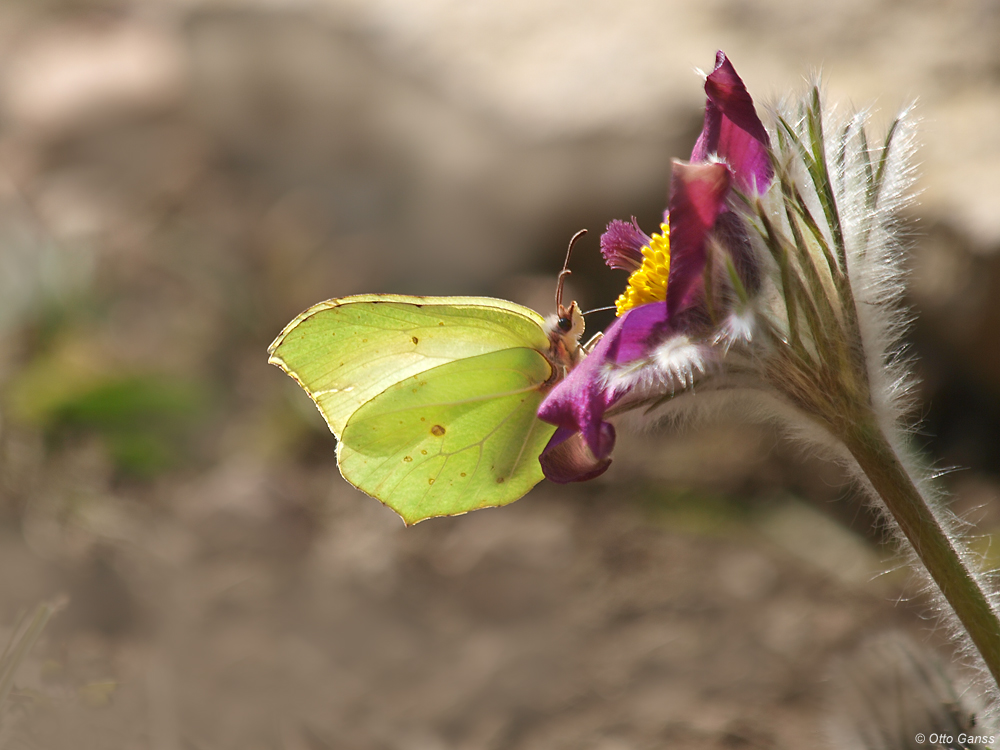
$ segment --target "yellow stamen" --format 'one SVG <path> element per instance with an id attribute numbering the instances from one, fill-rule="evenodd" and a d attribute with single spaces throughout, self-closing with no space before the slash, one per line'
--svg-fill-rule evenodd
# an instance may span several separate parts
<path id="1" fill-rule="evenodd" d="M 652 302 L 665 300 L 670 263 L 669 240 L 669 229 L 667 223 L 661 223 L 662 234 L 653 234 L 649 244 L 641 249 L 644 259 L 640 268 L 631 274 L 628 281 L 628 286 L 616 302 L 617 316 L 621 316 L 627 311 L 635 307 Z"/>

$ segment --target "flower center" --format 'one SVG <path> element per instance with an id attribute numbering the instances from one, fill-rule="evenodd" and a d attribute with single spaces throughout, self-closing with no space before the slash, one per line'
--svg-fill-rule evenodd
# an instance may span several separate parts
<path id="1" fill-rule="evenodd" d="M 643 261 L 641 267 L 632 273 L 628 281 L 628 286 L 616 302 L 616 313 L 619 317 L 632 308 L 652 302 L 665 301 L 670 263 L 669 240 L 669 228 L 667 223 L 661 223 L 661 234 L 653 234 L 650 243 L 642 248 Z"/>

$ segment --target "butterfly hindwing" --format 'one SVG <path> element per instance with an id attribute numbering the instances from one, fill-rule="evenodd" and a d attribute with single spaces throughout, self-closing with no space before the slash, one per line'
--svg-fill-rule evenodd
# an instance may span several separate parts
<path id="1" fill-rule="evenodd" d="M 553 369 L 544 356 L 534 348 L 516 347 L 465 358 L 429 369 L 396 383 L 358 409 L 348 421 L 338 448 L 338 463 L 345 478 L 361 490 L 387 503 L 409 524 L 433 516 L 457 514 L 484 507 L 503 505 L 518 499 L 543 478 L 537 458 L 556 428 L 537 419 L 536 412 Z"/>

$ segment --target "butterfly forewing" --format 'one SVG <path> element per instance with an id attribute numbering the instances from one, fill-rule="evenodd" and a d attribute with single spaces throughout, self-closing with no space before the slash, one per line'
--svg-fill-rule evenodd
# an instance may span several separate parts
<path id="1" fill-rule="evenodd" d="M 338 463 L 345 478 L 361 490 L 387 503 L 409 524 L 433 516 L 450 515 L 484 507 L 503 505 L 518 499 L 544 477 L 537 458 L 556 428 L 537 419 L 536 413 L 552 369 L 545 357 L 534 348 L 516 347 L 465 358 L 429 369 L 396 383 L 358 409 L 348 421 L 338 448 Z"/>
<path id="2" fill-rule="evenodd" d="M 318 406 L 332 431 L 340 438 L 351 415 L 387 388 L 416 374 L 456 360 L 511 348 L 526 348 L 545 352 L 549 345 L 543 318 L 531 310 L 503 300 L 473 297 L 411 297 L 392 295 L 366 295 L 330 300 L 314 306 L 295 318 L 270 346 L 270 362 L 278 365 L 298 382 Z"/>

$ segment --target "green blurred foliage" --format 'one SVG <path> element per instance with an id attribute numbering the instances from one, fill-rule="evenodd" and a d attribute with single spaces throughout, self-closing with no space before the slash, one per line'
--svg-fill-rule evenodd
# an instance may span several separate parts
<path id="1" fill-rule="evenodd" d="M 130 476 L 148 478 L 179 465 L 183 461 L 186 439 L 206 407 L 206 395 L 196 383 L 170 380 L 154 373 L 113 379 L 98 384 L 74 398 L 54 405 L 49 415 L 51 431 L 94 431 L 102 437 L 117 468 Z"/>
<path id="2" fill-rule="evenodd" d="M 84 434 L 96 435 L 102 440 L 117 470 L 128 477 L 147 479 L 176 467 L 192 457 L 190 449 L 194 433 L 209 413 L 211 401 L 207 388 L 199 382 L 156 372 L 122 372 L 113 364 L 102 359 L 97 350 L 80 337 L 67 337 L 30 361 L 4 391 L 5 411 L 15 423 L 41 429 L 53 444 Z"/>

